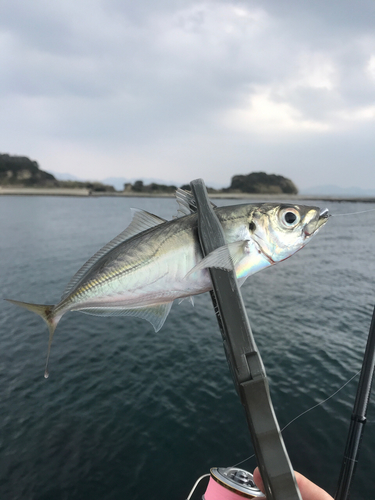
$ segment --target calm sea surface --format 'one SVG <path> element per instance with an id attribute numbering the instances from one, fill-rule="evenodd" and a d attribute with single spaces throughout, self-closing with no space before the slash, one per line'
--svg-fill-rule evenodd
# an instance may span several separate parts
<path id="1" fill-rule="evenodd" d="M 184 500 L 198 477 L 216 466 L 231 466 L 253 453 L 243 411 L 232 384 L 209 294 L 196 297 L 194 310 L 189 302 L 174 305 L 162 330 L 157 335 L 145 320 L 125 317 L 102 318 L 76 313 L 64 315 L 55 335 L 50 362 L 50 379 L 43 378 L 48 333 L 41 318 L 1 300 L 0 310 L 0 498 L 29 500 L 129 500 Z M 252 328 L 269 377 L 274 406 L 281 426 L 286 425 L 295 416 L 328 397 L 360 369 L 375 300 L 375 212 L 331 219 L 311 243 L 289 260 L 249 278 L 242 290 Z M 56 303 L 71 276 L 94 252 L 126 227 L 130 220 L 130 207 L 142 208 L 169 219 L 176 213 L 176 203 L 171 199 L 118 198 L 4 197 L 0 197 L 0 271 L 1 297 L 40 303 Z M 333 494 L 336 488 L 358 377 L 332 399 L 297 420 L 283 432 L 293 466 Z M 375 408 L 372 400 L 352 492 L 352 499 L 367 500 L 374 497 L 375 445 Z M 335 214 L 375 208 L 370 203 L 315 203 Z M 252 471 L 256 464 L 253 458 L 241 466 Z"/>

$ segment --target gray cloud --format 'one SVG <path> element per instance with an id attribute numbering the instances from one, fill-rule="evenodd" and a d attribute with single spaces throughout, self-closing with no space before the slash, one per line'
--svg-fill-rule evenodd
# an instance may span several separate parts
<path id="1" fill-rule="evenodd" d="M 296 0 L 260 2 L 214 1 L 144 1 L 139 2 L 57 1 L 36 0 L 28 3 L 15 0 L 3 2 L 0 7 L 0 87 L 1 151 L 26 154 L 38 160 L 43 168 L 89 177 L 130 176 L 156 177 L 185 182 L 197 176 L 226 185 L 233 174 L 258 169 L 289 175 L 302 187 L 325 182 L 352 185 L 354 168 L 359 185 L 375 187 L 372 172 L 374 155 L 373 136 L 375 117 L 375 38 L 371 21 L 374 11 L 373 1 L 301 2 Z"/>

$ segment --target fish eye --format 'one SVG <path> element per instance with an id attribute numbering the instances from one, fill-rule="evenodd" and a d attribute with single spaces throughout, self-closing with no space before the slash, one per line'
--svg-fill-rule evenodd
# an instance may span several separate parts
<path id="1" fill-rule="evenodd" d="M 249 230 L 252 232 L 254 232 L 256 228 L 256 226 L 254 222 L 252 220 L 249 224 Z"/>
<path id="2" fill-rule="evenodd" d="M 286 208 L 288 209 L 283 209 L 280 213 L 280 218 L 283 225 L 288 228 L 292 228 L 296 226 L 299 222 L 300 218 L 299 214 L 297 210 L 293 208 Z"/>
<path id="3" fill-rule="evenodd" d="M 293 212 L 288 212 L 284 214 L 284 219 L 287 224 L 292 224 L 296 221 L 297 217 Z"/>

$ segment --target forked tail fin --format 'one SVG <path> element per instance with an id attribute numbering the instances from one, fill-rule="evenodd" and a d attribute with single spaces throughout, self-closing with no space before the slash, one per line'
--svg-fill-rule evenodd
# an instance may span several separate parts
<path id="1" fill-rule="evenodd" d="M 35 313 L 42 317 L 48 326 L 49 332 L 49 338 L 47 356 L 44 377 L 48 378 L 49 374 L 48 369 L 48 365 L 51 347 L 52 340 L 56 327 L 58 323 L 62 316 L 54 316 L 53 311 L 55 305 L 41 305 L 23 302 L 9 299 L 4 299 L 18 306 L 22 307 Z"/>

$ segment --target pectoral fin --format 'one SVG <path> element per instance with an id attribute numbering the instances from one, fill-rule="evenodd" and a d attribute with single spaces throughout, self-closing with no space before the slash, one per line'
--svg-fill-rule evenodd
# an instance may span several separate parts
<path id="1" fill-rule="evenodd" d="M 250 253 L 250 240 L 243 240 L 234 242 L 216 249 L 203 258 L 199 263 L 188 272 L 184 279 L 188 278 L 192 274 L 200 271 L 206 268 L 217 268 L 227 270 L 234 270 L 235 266 L 246 256 Z"/>

